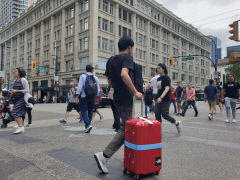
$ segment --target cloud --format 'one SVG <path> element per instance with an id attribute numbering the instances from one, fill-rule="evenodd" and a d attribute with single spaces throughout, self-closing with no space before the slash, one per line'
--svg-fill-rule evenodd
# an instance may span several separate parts
<path id="1" fill-rule="evenodd" d="M 228 39 L 230 35 L 228 31 L 231 29 L 227 26 L 235 20 L 240 19 L 240 10 L 235 11 L 240 8 L 239 4 L 240 0 L 203 0 L 199 1 L 195 0 L 156 0 L 158 2 L 171 11 L 176 15 L 184 20 L 185 22 L 192 23 L 192 25 L 199 29 L 199 31 L 206 35 L 210 35 L 217 36 L 221 40 L 222 44 L 223 58 L 226 53 L 226 47 L 234 45 L 237 45 L 237 43 Z M 219 15 L 216 17 L 211 17 L 211 16 Z"/>

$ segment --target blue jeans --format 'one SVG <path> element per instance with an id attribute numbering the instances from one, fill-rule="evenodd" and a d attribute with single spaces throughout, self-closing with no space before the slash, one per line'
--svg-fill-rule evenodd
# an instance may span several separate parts
<path id="1" fill-rule="evenodd" d="M 195 101 L 187 101 L 187 105 L 186 105 L 182 114 L 185 115 L 185 114 L 187 110 L 189 105 L 192 105 L 193 109 L 194 107 L 195 115 L 198 115 L 198 112 Z"/>
<path id="2" fill-rule="evenodd" d="M 83 120 L 85 124 L 85 128 L 88 128 L 91 124 L 92 117 L 94 104 L 95 104 L 95 97 L 88 97 L 84 98 L 81 98 L 80 101 L 80 107 L 82 115 Z"/>
<path id="3" fill-rule="evenodd" d="M 170 106 L 173 102 L 174 108 L 174 113 L 177 113 L 176 102 L 176 100 L 171 100 L 170 102 Z"/>
<path id="4" fill-rule="evenodd" d="M 151 113 L 152 109 L 152 105 L 145 105 L 145 117 L 149 116 L 148 115 L 148 106 Z"/>

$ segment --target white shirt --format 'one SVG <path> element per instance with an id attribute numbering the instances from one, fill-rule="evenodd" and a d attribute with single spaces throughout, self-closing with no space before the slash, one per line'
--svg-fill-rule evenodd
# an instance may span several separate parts
<path id="1" fill-rule="evenodd" d="M 158 92 L 157 84 L 157 80 L 160 76 L 161 75 L 157 75 L 151 79 L 151 85 L 153 89 L 153 94 L 157 94 Z"/>

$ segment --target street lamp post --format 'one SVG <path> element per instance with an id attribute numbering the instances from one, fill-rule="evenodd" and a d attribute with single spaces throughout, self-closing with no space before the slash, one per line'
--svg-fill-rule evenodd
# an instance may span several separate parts
<path id="1" fill-rule="evenodd" d="M 4 45 L 1 45 L 1 68 L 0 69 L 2 73 L 4 70 Z M 0 90 L 2 90 L 2 87 L 1 89 L 2 85 L 0 81 Z M 9 88 L 9 77 L 8 79 L 8 90 Z M 10 46 L 6 46 L 6 48 L 12 48 Z"/>
<path id="2" fill-rule="evenodd" d="M 57 50 L 56 41 L 55 44 L 55 54 L 51 56 L 55 56 L 55 65 L 54 80 L 54 86 L 56 101 L 57 99 L 57 91 L 56 78 L 58 74 L 58 59 Z"/>

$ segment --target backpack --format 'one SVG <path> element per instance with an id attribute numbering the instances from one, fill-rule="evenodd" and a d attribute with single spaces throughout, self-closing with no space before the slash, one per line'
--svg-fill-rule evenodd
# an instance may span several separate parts
<path id="1" fill-rule="evenodd" d="M 134 85 L 138 92 L 143 93 L 144 93 L 143 86 L 144 80 L 143 82 L 142 71 L 142 66 L 134 62 L 134 71 L 133 69 L 134 75 Z"/>
<path id="2" fill-rule="evenodd" d="M 86 78 L 85 83 L 84 91 L 87 97 L 94 97 L 97 95 L 97 91 L 98 87 L 97 89 L 97 84 L 95 79 L 93 75 L 90 75 L 86 74 Z"/>

